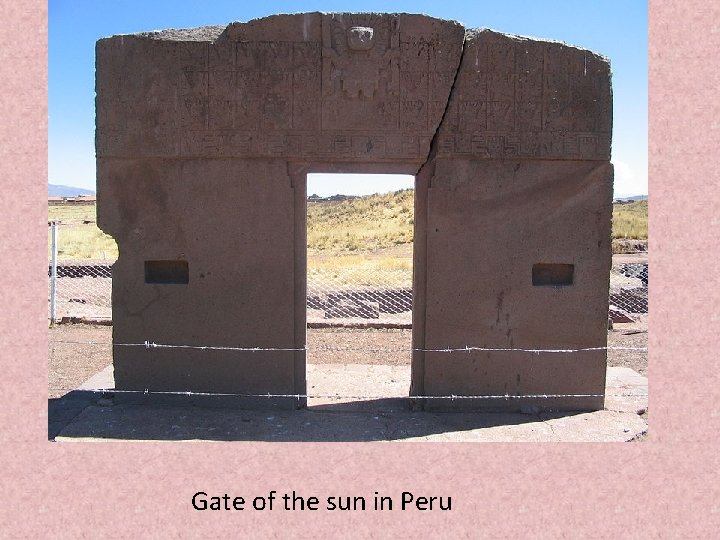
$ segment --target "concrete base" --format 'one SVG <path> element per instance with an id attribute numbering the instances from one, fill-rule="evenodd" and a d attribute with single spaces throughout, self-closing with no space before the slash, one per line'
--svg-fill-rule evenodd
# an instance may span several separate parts
<path id="1" fill-rule="evenodd" d="M 55 441 L 146 440 L 262 441 L 413 441 L 514 442 L 619 442 L 632 440 L 647 432 L 647 422 L 640 414 L 647 410 L 647 379 L 628 368 L 610 367 L 607 373 L 606 409 L 589 413 L 444 413 L 410 412 L 407 394 L 411 374 L 408 366 L 308 365 L 308 409 L 276 412 L 201 408 L 193 405 L 145 404 L 117 404 L 96 392 L 97 398 L 59 431 Z M 82 384 L 78 392 L 88 393 L 95 388 L 113 388 L 112 366 Z"/>

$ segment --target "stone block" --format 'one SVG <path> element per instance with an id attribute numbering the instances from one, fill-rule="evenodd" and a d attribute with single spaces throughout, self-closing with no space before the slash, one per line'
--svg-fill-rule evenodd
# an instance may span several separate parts
<path id="1" fill-rule="evenodd" d="M 114 364 L 118 389 L 232 394 L 237 396 L 305 394 L 306 258 L 305 175 L 309 172 L 401 172 L 417 175 L 414 255 L 412 395 L 429 408 L 594 409 L 603 405 L 606 352 L 577 350 L 606 344 L 613 169 L 609 161 L 612 112 L 609 63 L 597 54 L 560 43 L 527 39 L 487 30 L 467 30 L 457 23 L 421 15 L 361 13 L 309 13 L 268 17 L 230 25 L 109 37 L 97 42 L 97 95 L 98 225 L 118 242 L 120 256 L 113 269 Z M 393 307 L 380 297 L 355 300 L 357 312 L 375 317 Z M 470 346 L 512 350 L 434 353 L 440 348 Z M 501 400 L 444 398 L 459 395 L 509 395 Z M 576 351 L 532 353 L 521 349 L 559 349 Z M 184 347 L 137 347 L 146 342 Z M 304 406 L 304 400 L 289 399 L 293 406 Z M 553 393 L 553 398 L 520 397 Z"/>

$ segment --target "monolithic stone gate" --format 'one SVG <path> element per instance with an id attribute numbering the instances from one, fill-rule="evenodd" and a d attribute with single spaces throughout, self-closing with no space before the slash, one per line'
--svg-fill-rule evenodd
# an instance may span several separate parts
<path id="1" fill-rule="evenodd" d="M 540 409 L 587 410 L 603 408 L 606 364 L 604 349 L 563 353 L 522 351 L 427 352 L 433 349 L 471 346 L 504 349 L 579 349 L 605 346 L 611 254 L 611 87 L 608 61 L 590 51 L 483 30 L 466 30 L 459 24 L 418 14 L 305 14 L 276 16 L 227 26 L 110 37 L 97 43 L 97 98 L 98 222 L 119 244 L 120 256 L 113 269 L 114 360 L 116 388 L 254 394 L 306 394 L 305 351 L 242 351 L 122 347 L 116 344 L 151 342 L 184 345 L 302 349 L 306 342 L 306 174 L 310 172 L 390 172 L 416 175 L 413 330 L 412 396 L 509 395 L 509 399 L 419 399 L 416 404 L 432 408 Z M 306 401 L 289 398 L 276 403 L 302 407 Z M 549 398 L 512 398 L 547 393 Z"/>

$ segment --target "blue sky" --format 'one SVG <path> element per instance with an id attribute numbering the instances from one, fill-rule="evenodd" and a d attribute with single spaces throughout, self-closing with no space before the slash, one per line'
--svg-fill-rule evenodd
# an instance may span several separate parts
<path id="1" fill-rule="evenodd" d="M 94 47 L 97 40 L 106 36 L 167 28 L 186 28 L 207 25 L 224 25 L 233 21 L 242 21 L 274 14 L 310 11 L 367 11 L 425 13 L 434 17 L 458 20 L 467 28 L 485 27 L 508 33 L 559 40 L 598 52 L 610 58 L 613 75 L 614 112 L 612 161 L 615 165 L 615 196 L 647 194 L 647 2 L 643 0 L 562 0 L 374 1 L 285 1 L 267 0 L 263 2 L 180 0 L 49 0 L 49 137 L 48 142 L 49 182 L 91 189 L 95 186 L 94 118 Z M 336 180 L 310 184 L 308 190 L 323 196 L 348 190 L 334 189 Z M 373 184 L 373 192 L 397 188 L 381 180 Z"/>

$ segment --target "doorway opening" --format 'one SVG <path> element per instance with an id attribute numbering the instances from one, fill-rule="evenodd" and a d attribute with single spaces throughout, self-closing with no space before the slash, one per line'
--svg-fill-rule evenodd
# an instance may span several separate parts
<path id="1" fill-rule="evenodd" d="M 307 175 L 307 299 L 307 389 L 308 407 L 356 410 L 390 405 L 389 400 L 402 407 L 409 394 L 411 366 L 415 179 L 412 175 L 390 174 L 330 174 L 312 173 Z"/>

